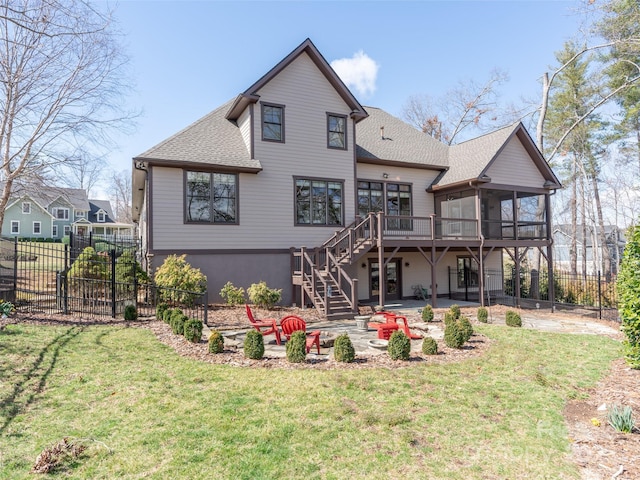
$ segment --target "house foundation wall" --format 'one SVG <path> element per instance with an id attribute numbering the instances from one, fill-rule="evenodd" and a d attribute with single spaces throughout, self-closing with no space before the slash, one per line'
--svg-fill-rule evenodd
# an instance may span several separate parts
<path id="1" fill-rule="evenodd" d="M 225 301 L 220 297 L 220 290 L 229 280 L 236 287 L 243 287 L 246 291 L 251 284 L 265 281 L 269 288 L 282 289 L 282 299 L 279 305 L 289 305 L 293 302 L 292 293 L 291 270 L 290 272 L 291 256 L 290 251 L 257 251 L 249 253 L 230 252 L 214 253 L 181 252 L 187 253 L 186 260 L 190 265 L 201 270 L 207 277 L 208 303 L 221 303 Z M 169 253 L 154 253 L 151 263 L 153 272 L 165 261 Z"/>

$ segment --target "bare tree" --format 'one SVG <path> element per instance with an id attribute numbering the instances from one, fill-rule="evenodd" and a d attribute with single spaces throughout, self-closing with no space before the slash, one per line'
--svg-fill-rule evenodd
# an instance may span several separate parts
<path id="1" fill-rule="evenodd" d="M 114 208 L 114 213 L 117 220 L 122 223 L 132 223 L 132 205 L 131 207 L 132 194 L 131 171 L 124 170 L 118 173 L 114 173 L 111 178 L 109 183 L 111 195 L 110 199 Z"/>
<path id="2" fill-rule="evenodd" d="M 95 150 L 109 146 L 112 128 L 126 128 L 134 116 L 127 112 L 124 103 L 123 92 L 127 92 L 129 83 L 122 75 L 127 61 L 118 43 L 119 37 L 112 21 L 112 13 L 104 9 L 105 5 L 82 0 L 5 0 L 0 6 L 0 172 L 4 182 L 0 193 L 0 225 L 4 219 L 4 212 L 14 185 L 23 179 L 41 175 L 69 163 L 79 146 L 91 145 Z"/>
<path id="3" fill-rule="evenodd" d="M 485 131 L 492 128 L 504 117 L 498 106 L 498 89 L 508 78 L 504 72 L 494 69 L 485 83 L 481 84 L 473 80 L 462 82 L 445 94 L 441 99 L 436 101 L 425 95 L 416 95 L 409 97 L 403 109 L 403 116 L 406 120 L 425 133 L 447 144 L 451 145 L 459 141 L 461 136 L 471 130 L 478 131 Z"/>
<path id="4" fill-rule="evenodd" d="M 102 158 L 95 157 L 85 152 L 80 152 L 65 161 L 55 173 L 56 183 L 71 188 L 78 188 L 86 190 L 88 197 L 92 199 L 92 189 L 105 178 L 106 164 Z"/>

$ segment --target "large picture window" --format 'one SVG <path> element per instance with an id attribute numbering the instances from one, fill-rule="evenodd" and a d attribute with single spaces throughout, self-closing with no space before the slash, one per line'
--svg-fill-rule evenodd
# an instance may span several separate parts
<path id="1" fill-rule="evenodd" d="M 347 148 L 346 137 L 346 130 L 347 118 L 346 116 L 331 114 L 327 114 L 328 142 L 328 148 L 345 149 Z"/>
<path id="2" fill-rule="evenodd" d="M 391 216 L 411 216 L 412 212 L 412 198 L 411 185 L 405 184 L 359 181 L 358 184 L 358 203 L 359 215 L 363 217 L 370 212 L 384 211 L 385 214 Z M 411 219 L 388 219 L 385 229 L 406 230 L 411 228 Z"/>
<path id="3" fill-rule="evenodd" d="M 297 225 L 343 225 L 343 182 L 339 181 L 306 179 L 298 179 L 295 179 L 295 211 Z"/>
<path id="4" fill-rule="evenodd" d="M 279 142 L 284 142 L 284 106 L 278 105 L 262 104 L 262 139 L 265 140 Z"/>
<path id="5" fill-rule="evenodd" d="M 185 206 L 187 222 L 233 224 L 237 223 L 237 175 L 232 174 L 187 171 L 186 176 L 186 191 Z"/>

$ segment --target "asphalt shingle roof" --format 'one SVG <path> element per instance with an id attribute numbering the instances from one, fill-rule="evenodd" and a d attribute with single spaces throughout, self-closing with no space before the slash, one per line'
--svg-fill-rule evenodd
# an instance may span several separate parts
<path id="1" fill-rule="evenodd" d="M 447 168 L 448 164 L 447 146 L 430 136 L 423 133 L 401 120 L 378 108 L 365 106 L 365 108 L 369 116 L 356 124 L 357 145 L 357 158 L 364 160 L 382 160 L 436 167 Z M 381 127 L 384 127 L 384 139 L 381 133 Z"/>
<path id="2" fill-rule="evenodd" d="M 448 163 L 450 168 L 438 181 L 438 185 L 444 185 L 451 184 L 466 180 L 477 179 L 495 156 L 514 132 L 518 129 L 520 124 L 516 123 L 493 132 L 449 147 Z"/>
<path id="3" fill-rule="evenodd" d="M 187 162 L 201 163 L 213 166 L 220 166 L 261 170 L 260 161 L 251 158 L 240 131 L 236 124 L 226 119 L 225 115 L 233 101 L 229 101 L 215 110 L 169 138 L 136 157 L 139 160 L 147 160 Z"/>

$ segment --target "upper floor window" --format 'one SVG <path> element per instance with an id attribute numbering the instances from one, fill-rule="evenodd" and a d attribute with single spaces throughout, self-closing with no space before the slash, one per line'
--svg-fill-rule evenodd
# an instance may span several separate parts
<path id="1" fill-rule="evenodd" d="M 69 218 L 69 209 L 67 208 L 57 207 L 53 209 L 53 215 L 55 219 L 60 220 L 68 220 Z"/>
<path id="2" fill-rule="evenodd" d="M 347 116 L 332 114 L 327 114 L 327 122 L 328 148 L 347 149 L 346 132 Z"/>
<path id="3" fill-rule="evenodd" d="M 85 217 L 85 211 L 80 210 L 75 212 L 76 217 L 83 218 Z"/>
<path id="4" fill-rule="evenodd" d="M 22 205 L 22 213 L 25 214 L 30 214 L 31 212 L 31 203 L 29 202 L 23 202 Z"/>
<path id="5" fill-rule="evenodd" d="M 231 174 L 187 171 L 186 176 L 185 201 L 185 214 L 186 222 L 237 224 L 237 186 L 238 178 L 236 174 Z"/>
<path id="6" fill-rule="evenodd" d="M 302 179 L 295 179 L 295 195 L 296 225 L 343 225 L 343 182 L 339 181 L 322 180 Z"/>
<path id="7" fill-rule="evenodd" d="M 105 213 L 101 211 L 100 210 L 97 214 L 97 222 L 101 223 L 105 222 Z"/>
<path id="8" fill-rule="evenodd" d="M 284 142 L 284 106 L 280 105 L 266 104 L 262 103 L 262 139 L 265 140 L 279 142 Z"/>

